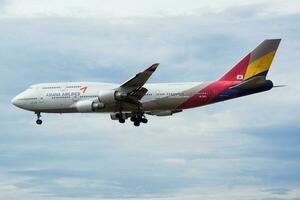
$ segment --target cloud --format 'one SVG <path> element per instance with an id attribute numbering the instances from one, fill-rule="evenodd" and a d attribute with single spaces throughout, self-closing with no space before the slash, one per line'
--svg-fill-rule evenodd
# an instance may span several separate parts
<path id="1" fill-rule="evenodd" d="M 0 10 L 3 12 L 8 5 L 10 4 L 8 0 L 0 0 Z"/>
<path id="2" fill-rule="evenodd" d="M 1 96 L 0 105 L 1 111 L 0 118 L 1 132 L 0 137 L 1 195 L 9 199 L 66 199 L 77 197 L 83 199 L 135 198 L 166 199 L 261 199 L 273 198 L 291 199 L 299 197 L 299 125 L 299 95 L 298 70 L 299 30 L 297 25 L 300 16 L 285 3 L 281 4 L 284 11 L 273 15 L 277 7 L 276 2 L 265 9 L 260 8 L 261 4 L 236 6 L 213 3 L 202 5 L 209 10 L 202 15 L 188 13 L 183 16 L 184 9 L 179 9 L 181 2 L 171 14 L 154 16 L 157 11 L 141 13 L 142 17 L 133 17 L 116 11 L 120 17 L 102 18 L 77 17 L 65 11 L 69 6 L 57 10 L 57 1 L 44 6 L 40 3 L 36 4 L 36 11 L 32 11 L 33 4 L 26 5 L 20 16 L 35 16 L 27 18 L 16 18 L 15 13 L 24 5 L 25 1 L 17 5 L 13 3 L 6 13 L 14 17 L 1 19 L 0 47 Z M 122 125 L 110 120 L 106 114 L 43 115 L 44 123 L 42 127 L 35 127 L 33 114 L 19 110 L 10 106 L 10 99 L 29 85 L 38 82 L 95 80 L 93 81 L 121 82 L 153 62 L 161 61 L 161 67 L 151 79 L 150 82 L 171 82 L 209 80 L 214 80 L 233 65 L 264 38 L 282 37 L 283 41 L 268 76 L 277 84 L 288 84 L 287 88 L 275 89 L 268 92 L 184 112 L 170 117 L 163 118 L 149 117 L 150 123 L 138 129 L 129 123 Z M 69 5 L 76 8 L 82 5 L 81 1 Z M 81 10 L 81 15 L 86 16 L 85 12 Z M 107 7 L 113 7 L 114 1 Z M 295 10 L 298 4 L 293 2 Z M 140 4 L 133 9 L 139 9 Z"/>
<path id="3" fill-rule="evenodd" d="M 164 163 L 172 165 L 182 165 L 186 164 L 186 161 L 184 159 L 176 158 L 167 158 L 163 160 Z"/>
<path id="4" fill-rule="evenodd" d="M 125 2 L 116 0 L 104 0 L 100 2 L 95 0 L 90 0 L 88 4 L 87 2 L 82 0 L 73 1 L 69 0 L 62 1 L 56 0 L 49 1 L 43 0 L 39 1 L 29 0 L 20 0 L 16 1 L 11 1 L 10 5 L 2 15 L 4 17 L 54 17 L 52 16 L 65 17 L 87 18 L 96 17 L 114 18 L 133 17 L 147 17 L 160 16 L 158 17 L 185 15 L 193 15 L 204 16 L 207 14 L 217 14 L 225 12 L 234 7 L 240 7 L 242 8 L 249 7 L 254 9 L 261 8 L 258 14 L 266 15 L 283 15 L 299 13 L 299 5 L 297 1 L 293 1 L 275 0 L 271 2 L 267 0 L 261 1 L 257 0 L 249 2 L 241 2 L 237 0 L 233 0 L 224 2 L 224 0 L 206 1 L 189 0 L 182 2 L 175 2 L 171 0 L 163 0 L 165 1 L 154 0 L 150 2 L 146 0 L 129 0 Z M 239 12 L 242 16 L 246 13 Z M 251 14 L 251 12 L 246 12 L 247 14 Z"/>
<path id="5" fill-rule="evenodd" d="M 263 191 L 268 192 L 269 192 L 273 194 L 287 194 L 290 190 L 291 189 L 281 188 L 274 188 L 270 189 L 267 189 Z"/>

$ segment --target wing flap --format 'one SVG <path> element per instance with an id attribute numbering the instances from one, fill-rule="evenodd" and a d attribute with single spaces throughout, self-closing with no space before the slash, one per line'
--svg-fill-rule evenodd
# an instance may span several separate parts
<path id="1" fill-rule="evenodd" d="M 138 88 L 132 91 L 128 94 L 129 96 L 137 99 L 140 100 L 148 91 L 146 88 L 142 87 L 140 88 Z"/>

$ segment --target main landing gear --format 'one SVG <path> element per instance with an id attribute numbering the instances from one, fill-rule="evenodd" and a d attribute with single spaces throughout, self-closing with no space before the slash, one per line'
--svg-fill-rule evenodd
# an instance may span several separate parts
<path id="1" fill-rule="evenodd" d="M 40 120 L 41 116 L 40 112 L 37 112 L 35 113 L 37 116 L 36 124 L 41 125 L 42 124 L 42 120 L 41 119 Z"/>
<path id="2" fill-rule="evenodd" d="M 117 117 L 120 123 L 125 123 L 125 119 L 126 120 L 123 116 L 122 113 L 117 113 L 116 115 L 116 119 Z"/>
<path id="3" fill-rule="evenodd" d="M 148 121 L 145 116 L 144 113 L 138 113 L 134 115 L 129 119 L 133 122 L 133 123 L 135 126 L 139 126 L 141 122 L 142 123 L 145 123 L 145 125 Z M 127 117 L 123 118 L 125 117 L 121 114 L 123 113 L 118 113 L 117 112 L 116 117 L 119 121 L 121 123 L 125 123 L 125 121 Z"/>
<path id="4" fill-rule="evenodd" d="M 138 114 L 134 116 L 133 115 L 130 119 L 134 124 L 134 126 L 139 126 L 141 122 L 142 123 L 145 123 L 145 125 L 148 121 L 145 116 L 145 115 L 141 113 L 139 114 Z"/>

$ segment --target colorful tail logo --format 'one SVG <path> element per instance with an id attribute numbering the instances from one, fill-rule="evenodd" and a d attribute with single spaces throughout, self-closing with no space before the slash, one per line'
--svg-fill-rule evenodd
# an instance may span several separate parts
<path id="1" fill-rule="evenodd" d="M 271 65 L 277 49 L 281 40 L 282 39 L 273 39 L 269 40 L 265 40 L 259 45 L 251 52 L 247 55 L 236 65 L 228 72 L 218 80 L 221 81 L 243 81 L 255 76 L 266 76 Z"/>

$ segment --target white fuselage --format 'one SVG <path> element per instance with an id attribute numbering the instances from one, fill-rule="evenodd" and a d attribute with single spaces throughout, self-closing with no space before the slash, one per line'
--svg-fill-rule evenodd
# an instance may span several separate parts
<path id="1" fill-rule="evenodd" d="M 119 85 L 118 84 L 85 82 L 68 82 L 66 83 L 47 83 L 32 85 L 26 90 L 15 97 L 12 101 L 13 104 L 23 109 L 36 112 L 62 113 L 73 112 L 90 112 L 78 108 L 79 102 L 94 102 L 101 101 L 98 94 L 102 91 L 107 91 L 116 89 Z M 202 83 L 165 83 L 145 84 L 145 86 L 149 91 L 144 95 L 140 101 L 142 104 L 144 111 L 152 111 L 171 110 L 175 109 L 178 105 L 189 97 L 194 94 L 194 91 L 190 89 L 202 85 Z M 113 101 L 106 106 L 96 111 L 97 112 L 119 112 L 120 108 Z M 131 111 L 130 107 L 122 106 L 123 111 Z"/>
<path id="2" fill-rule="evenodd" d="M 198 82 L 196 83 L 166 83 L 146 84 L 148 80 L 158 67 L 160 63 L 155 63 L 121 84 L 82 82 L 52 83 L 46 83 L 33 85 L 23 92 L 12 99 L 12 103 L 16 106 L 26 110 L 32 111 L 37 114 L 37 124 L 42 124 L 41 113 L 108 112 L 113 120 L 119 120 L 120 123 L 124 123 L 129 117 L 136 127 L 149 121 L 145 118 L 145 114 L 160 116 L 168 116 L 180 112 L 185 109 L 193 108 L 207 105 L 269 90 L 273 88 L 273 81 L 265 79 L 281 39 L 271 39 L 265 40 L 230 70 L 217 80 L 207 83 Z"/>

